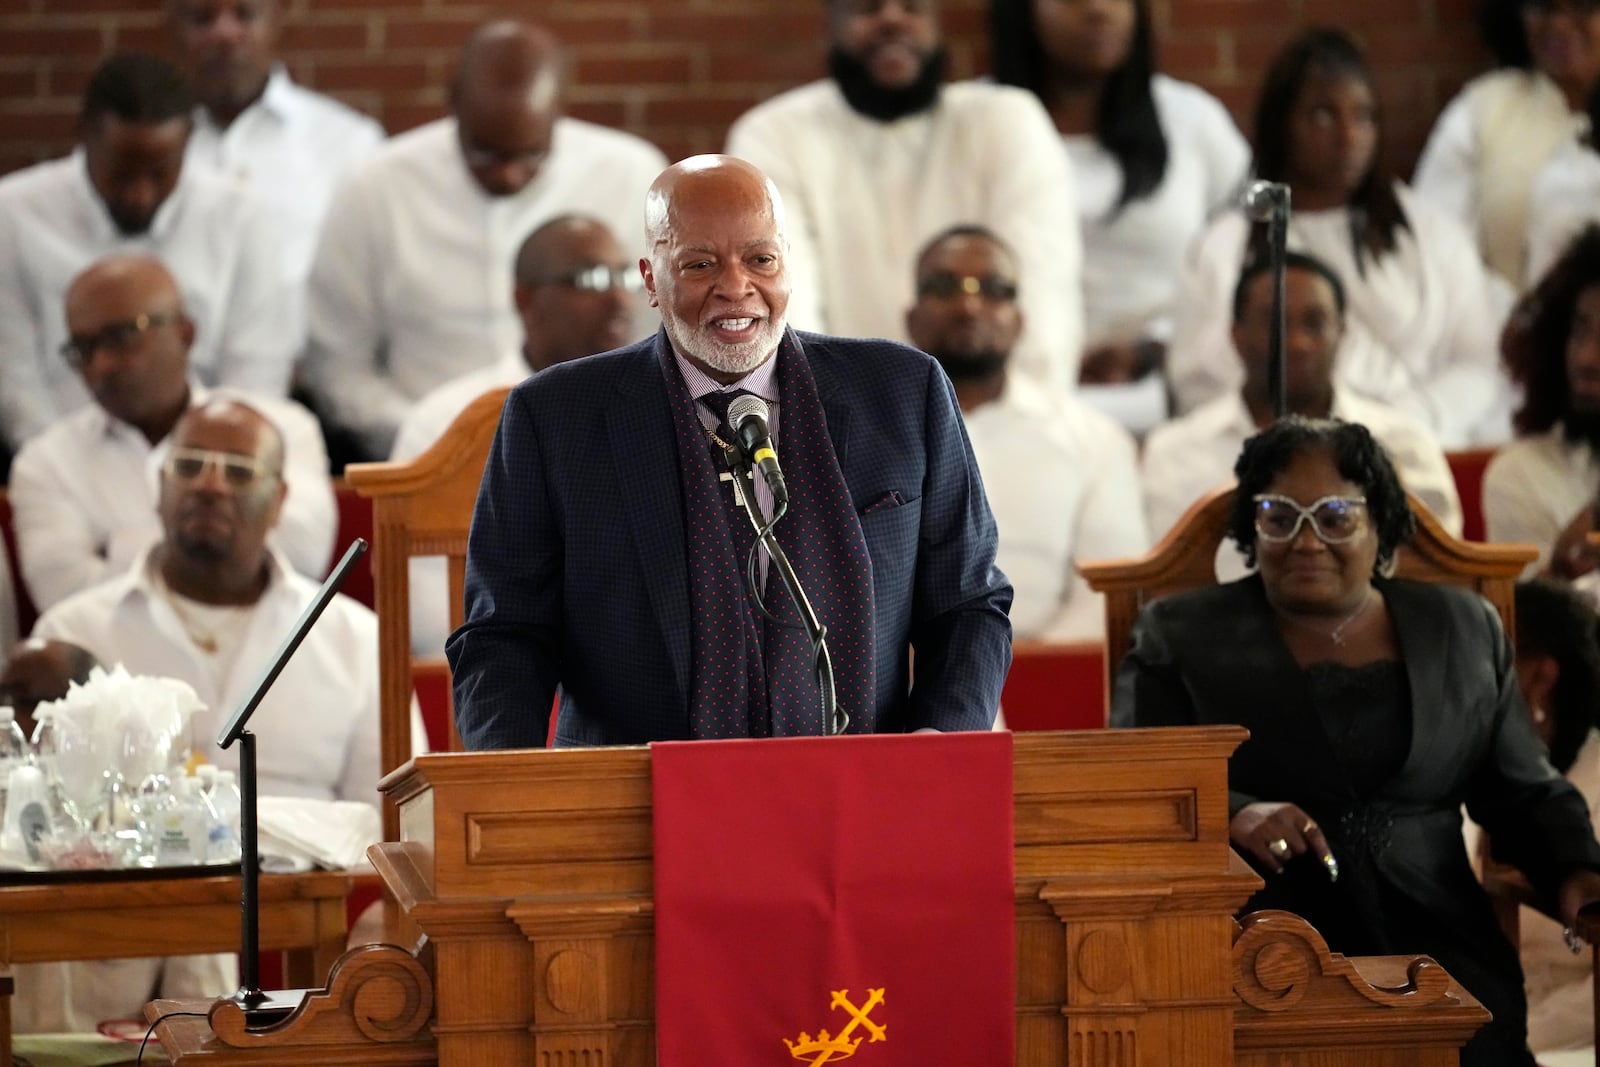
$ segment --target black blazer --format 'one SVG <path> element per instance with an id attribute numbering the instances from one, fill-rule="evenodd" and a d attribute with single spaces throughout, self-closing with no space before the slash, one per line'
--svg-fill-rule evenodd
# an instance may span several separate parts
<path id="1" fill-rule="evenodd" d="M 1488 832 L 1498 857 L 1520 868 L 1540 890 L 1552 895 L 1562 878 L 1581 867 L 1600 868 L 1600 854 L 1582 797 L 1548 762 L 1523 705 L 1510 648 L 1492 604 L 1459 586 L 1377 580 L 1397 630 L 1412 702 L 1411 749 L 1400 773 L 1361 811 L 1310 703 L 1309 683 L 1283 641 L 1258 574 L 1236 582 L 1159 600 L 1146 607 L 1136 624 L 1132 648 L 1117 672 L 1111 720 L 1116 727 L 1231 723 L 1245 726 L 1252 734 L 1230 760 L 1230 814 L 1258 799 L 1293 801 L 1318 821 L 1335 850 L 1361 845 L 1388 884 L 1462 933 L 1495 937 L 1483 928 L 1488 904 L 1469 867 L 1461 834 L 1460 805 Z"/>
<path id="2" fill-rule="evenodd" d="M 623 349 L 551 367 L 511 390 L 481 483 L 468 546 L 465 625 L 448 640 L 458 727 L 468 749 L 543 747 L 553 692 L 561 688 L 557 744 L 630 744 L 689 736 L 691 613 L 682 485 L 666 387 L 652 337 Z M 1009 583 L 994 565 L 997 534 L 950 384 L 932 358 L 902 344 L 794 334 L 813 372 L 827 427 L 872 559 L 877 699 L 872 709 L 848 709 L 868 731 L 989 729 L 1010 662 Z M 916 651 L 916 686 L 911 688 L 909 649 Z"/>

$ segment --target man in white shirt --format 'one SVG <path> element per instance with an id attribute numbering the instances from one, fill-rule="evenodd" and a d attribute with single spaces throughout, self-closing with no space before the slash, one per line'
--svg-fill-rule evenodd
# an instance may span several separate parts
<path id="1" fill-rule="evenodd" d="M 518 251 L 514 267 L 514 302 L 525 333 L 520 352 L 440 386 L 421 400 L 401 423 L 391 461 L 408 462 L 431 446 L 471 402 L 488 391 L 511 386 L 555 364 L 620 347 L 635 338 L 635 310 L 641 302 L 642 277 L 610 230 L 597 218 L 568 214 L 553 219 L 532 232 Z M 448 588 L 442 559 L 418 558 L 411 563 L 411 637 L 414 654 L 439 657 L 449 630 Z"/>
<path id="2" fill-rule="evenodd" d="M 377 122 L 333 99 L 295 84 L 275 56 L 281 13 L 280 0 L 167 0 L 168 13 L 184 68 L 199 100 L 185 162 L 215 171 L 252 189 L 269 203 L 281 221 L 284 260 L 291 279 L 302 285 L 311 265 L 322 220 L 339 179 L 378 147 L 385 135 Z"/>
<path id="3" fill-rule="evenodd" d="M 1529 314 L 1515 315 L 1504 346 L 1505 360 L 1524 398 L 1515 420 L 1519 438 L 1499 452 L 1486 468 L 1483 485 L 1483 508 L 1488 538 L 1496 542 L 1523 542 L 1539 546 L 1540 556 L 1528 569 L 1529 574 L 1545 571 L 1557 579 L 1595 584 L 1600 555 L 1587 539 L 1600 526 L 1595 515 L 1600 489 L 1600 228 L 1592 225 L 1582 231 L 1539 286 L 1523 300 Z"/>
<path id="4" fill-rule="evenodd" d="M 55 605 L 38 620 L 33 636 L 73 641 L 107 664 L 122 664 L 132 673 L 180 678 L 192 686 L 206 708 L 192 719 L 192 739 L 199 754 L 225 768 L 237 767 L 237 748 L 219 751 L 212 742 L 224 721 L 249 694 L 263 667 L 316 592 L 316 584 L 296 574 L 266 543 L 284 505 L 283 442 L 270 421 L 243 404 L 218 399 L 185 414 L 171 434 L 173 444 L 162 464 L 158 509 L 164 538 L 122 574 Z M 258 741 L 258 771 L 261 794 L 378 802 L 379 716 L 376 616 L 368 609 L 343 596 L 335 597 L 261 703 L 250 722 Z M 17 980 L 18 1028 L 91 1029 L 103 1019 L 136 1017 L 143 1003 L 157 994 L 217 995 L 231 992 L 238 981 L 225 955 L 113 961 L 49 967 L 50 981 Z M 422 738 L 420 719 L 413 708 L 413 738 Z"/>
<path id="5" fill-rule="evenodd" d="M 0 435 L 11 448 L 90 400 L 81 380 L 59 353 L 65 337 L 61 299 L 70 281 L 90 263 L 113 251 L 140 251 L 159 257 L 175 275 L 200 338 L 191 358 L 191 371 L 207 385 L 226 385 L 284 395 L 294 358 L 304 340 L 301 295 L 286 283 L 275 222 L 254 196 L 228 182 L 183 166 L 193 102 L 178 72 L 162 60 L 126 53 L 105 60 L 92 77 L 79 114 L 80 148 L 67 157 L 33 166 L 0 179 Z"/>
<path id="6" fill-rule="evenodd" d="M 338 520 L 320 429 L 310 412 L 289 400 L 237 390 L 211 390 L 191 377 L 189 363 L 199 328 L 186 311 L 177 283 L 159 260 L 143 255 L 118 255 L 101 260 L 75 278 L 65 296 L 65 320 L 69 329 L 68 356 L 95 401 L 28 439 L 14 460 L 9 491 L 24 582 L 40 611 L 123 570 L 162 536 L 154 509 L 157 475 L 171 431 L 185 412 L 216 397 L 232 397 L 251 406 L 274 424 L 285 443 L 287 500 L 271 541 L 298 572 L 319 579 L 327 568 Z"/>
<path id="7" fill-rule="evenodd" d="M 943 85 L 945 61 L 934 0 L 829 0 L 831 77 L 783 94 L 748 111 L 730 130 L 726 151 L 757 164 L 778 186 L 789 216 L 790 270 L 794 280 L 789 320 L 798 328 L 852 336 L 906 338 L 901 313 L 914 299 L 905 266 L 934 235 L 960 222 L 985 225 L 1015 250 L 1021 275 L 1028 280 L 1021 310 L 1027 323 L 1011 368 L 1054 392 L 1075 385 L 1084 335 L 1080 282 L 1081 244 L 1071 170 L 1052 121 L 1034 96 L 1025 90 L 977 82 Z"/>
<path id="8" fill-rule="evenodd" d="M 1388 452 L 1407 489 L 1421 500 L 1448 531 L 1459 536 L 1463 520 L 1459 497 L 1442 448 L 1430 430 L 1411 417 L 1337 383 L 1334 368 L 1344 334 L 1345 302 L 1343 284 L 1324 262 L 1302 253 L 1290 253 L 1287 259 L 1284 350 L 1287 410 L 1291 414 L 1361 423 Z M 1245 381 L 1239 391 L 1224 395 L 1153 431 L 1144 444 L 1143 473 L 1147 513 L 1153 533 L 1160 538 L 1203 494 L 1233 482 L 1233 469 L 1245 441 L 1275 419 L 1269 384 L 1272 275 L 1265 260 L 1256 260 L 1243 268 L 1234 292 L 1232 339 L 1244 370 Z"/>
<path id="9" fill-rule="evenodd" d="M 559 44 L 545 32 L 518 22 L 495 22 L 478 29 L 464 48 L 451 90 L 453 115 L 393 139 L 343 184 L 335 196 L 312 272 L 307 373 L 323 418 L 355 437 L 357 451 L 372 459 L 389 455 L 398 424 L 416 400 L 446 381 L 490 364 L 521 341 L 505 274 L 515 250 L 534 226 L 560 213 L 583 212 L 604 220 L 635 259 L 643 254 L 643 220 L 637 206 L 666 161 L 659 151 L 636 136 L 560 116 L 565 62 Z M 649 332 L 646 313 L 640 310 L 639 335 Z"/>
<path id="10" fill-rule="evenodd" d="M 1116 421 L 1069 395 L 1052 394 L 1009 369 L 1022 324 L 1017 258 L 996 235 L 980 227 L 959 225 L 934 238 L 915 262 L 915 301 L 906 315 L 906 328 L 914 344 L 935 357 L 952 381 L 999 533 L 997 564 L 1016 590 L 1009 616 L 1015 638 L 1066 641 L 1096 640 L 1104 636 L 1104 603 L 1075 570 L 1075 561 L 1138 556 L 1149 547 L 1132 438 Z"/>

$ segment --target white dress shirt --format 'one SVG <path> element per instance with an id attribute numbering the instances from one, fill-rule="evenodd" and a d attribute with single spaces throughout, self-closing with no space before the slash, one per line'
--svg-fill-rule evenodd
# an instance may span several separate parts
<path id="1" fill-rule="evenodd" d="M 1492 543 L 1520 542 L 1537 546 L 1541 555 L 1525 569 L 1524 576 L 1534 576 L 1548 564 L 1550 551 L 1560 534 L 1581 509 L 1594 503 L 1600 490 L 1600 461 L 1587 443 L 1568 443 L 1560 422 L 1546 432 L 1520 439 L 1502 449 L 1490 462 L 1484 473 L 1482 502 L 1487 536 Z"/>
<path id="2" fill-rule="evenodd" d="M 1586 226 L 1600 222 L 1600 154 L 1575 135 L 1563 143 L 1536 176 L 1528 217 L 1527 260 L 1529 286 L 1536 284 L 1565 252 L 1572 241 Z"/>
<path id="3" fill-rule="evenodd" d="M 320 228 L 338 181 L 381 144 L 385 133 L 376 121 L 323 94 L 296 85 L 280 65 L 271 72 L 262 95 L 224 128 L 219 128 L 205 107 L 196 108 L 194 129 L 187 146 L 186 164 L 203 167 L 252 189 L 268 203 L 281 222 L 282 251 L 289 278 L 302 286 L 310 270 Z"/>
<path id="4" fill-rule="evenodd" d="M 1259 432 L 1240 394 L 1220 397 L 1152 432 L 1146 440 L 1142 459 L 1145 504 L 1153 536 L 1162 538 L 1194 502 L 1214 489 L 1234 484 L 1233 470 L 1245 440 Z M 1429 509 L 1448 532 L 1461 536 L 1463 516 L 1458 492 L 1444 452 L 1429 429 L 1403 413 L 1336 385 L 1331 410 L 1333 417 L 1362 424 L 1387 451 L 1405 487 Z M 1230 542 L 1223 549 L 1230 557 L 1234 553 Z"/>
<path id="5" fill-rule="evenodd" d="M 1028 378 L 1009 377 L 1002 397 L 963 416 L 998 533 L 997 563 L 1016 591 L 1010 614 L 1015 638 L 1060 641 L 1093 640 L 1104 637 L 1104 601 L 1075 570 L 1076 562 L 1139 556 L 1149 548 L 1150 540 L 1140 498 L 1136 451 L 1131 436 L 1110 418 L 1069 395 L 1051 396 Z"/>
<path id="6" fill-rule="evenodd" d="M 1571 111 L 1561 90 L 1544 74 L 1535 70 L 1501 69 L 1485 73 L 1466 85 L 1440 114 L 1417 165 L 1414 184 L 1416 193 L 1451 215 L 1473 235 L 1489 268 L 1517 292 L 1534 282 L 1538 275 L 1525 267 L 1523 256 L 1530 210 L 1537 202 L 1534 177 L 1557 149 L 1585 124 L 1583 117 Z"/>
<path id="7" fill-rule="evenodd" d="M 377 621 L 374 613 L 351 598 L 335 596 L 254 713 L 250 727 L 256 738 L 260 794 L 380 802 L 376 789 L 380 774 Z M 206 658 L 153 578 L 148 556 L 141 556 L 125 571 L 46 610 L 34 628 L 34 636 L 67 640 L 88 649 L 107 667 L 121 663 L 132 673 L 179 678 L 191 685 L 206 709 L 192 721 L 191 740 L 200 756 L 224 769 L 238 770 L 238 747 L 220 751 L 214 741 L 222 725 L 249 696 L 262 671 L 317 591 L 317 584 L 293 572 L 281 557 L 270 552 L 267 587 L 254 607 L 233 665 L 219 685 Z M 414 705 L 412 728 L 415 752 L 426 737 Z"/>
<path id="8" fill-rule="evenodd" d="M 127 568 L 163 535 L 156 509 L 159 468 L 167 453 L 166 440 L 153 447 L 141 432 L 91 403 L 30 439 L 17 454 L 11 470 L 10 495 L 24 582 L 40 611 Z M 269 540 L 300 573 L 319 580 L 327 569 L 337 526 L 336 505 L 328 472 L 328 460 L 318 424 L 310 412 L 292 401 L 232 390 L 211 390 L 192 382 L 190 403 L 197 405 L 213 399 L 235 399 L 258 410 L 276 426 L 284 439 L 284 480 L 287 490 L 280 521 Z"/>
<path id="9" fill-rule="evenodd" d="M 552 217 L 573 211 L 598 217 L 617 236 L 630 261 L 644 256 L 644 195 L 667 161 L 658 150 L 636 136 L 564 117 L 555 124 L 550 154 L 535 180 L 514 196 L 491 198 L 475 183 L 460 153 L 455 119 L 442 119 L 392 139 L 340 186 L 328 215 L 311 275 L 307 376 L 332 422 L 356 432 L 373 455 L 387 455 L 403 415 L 428 391 L 520 347 L 523 329 L 512 304 L 514 255 L 527 234 Z M 639 337 L 654 329 L 655 319 L 639 301 Z"/>
<path id="10" fill-rule="evenodd" d="M 0 430 L 13 448 L 58 418 L 91 402 L 79 375 L 59 354 L 67 333 L 62 303 L 72 278 L 95 261 L 113 252 L 147 253 L 160 259 L 174 275 L 197 330 L 190 356 L 191 371 L 203 381 L 283 396 L 304 336 L 302 294 L 286 282 L 277 224 L 264 204 L 234 184 L 187 167 L 145 234 L 130 237 L 120 234 L 88 178 L 81 149 L 67 157 L 33 166 L 0 179 Z"/>
<path id="11" fill-rule="evenodd" d="M 793 327 L 850 336 L 908 340 L 903 316 L 914 301 L 914 259 L 925 243 L 952 224 L 986 225 L 1017 253 L 1025 331 L 1013 356 L 1013 371 L 1062 390 L 1075 384 L 1084 333 L 1080 271 L 1082 255 L 1071 171 L 1051 120 L 1031 92 L 973 81 L 944 86 L 933 108 L 886 124 L 854 112 L 832 80 L 822 80 L 787 92 L 750 110 L 731 127 L 726 150 L 757 165 L 778 186 L 786 210 L 792 292 L 787 319 Z"/>
<path id="12" fill-rule="evenodd" d="M 493 365 L 468 373 L 433 390 L 414 406 L 402 422 L 389 460 L 398 463 L 408 462 L 432 447 L 467 406 L 487 391 L 517 385 L 532 373 L 520 352 Z M 444 557 L 413 557 L 409 563 L 411 645 L 414 656 L 440 657 L 450 632 L 448 573 Z"/>
<path id="13" fill-rule="evenodd" d="M 1386 403 L 1426 423 L 1446 449 L 1500 442 L 1508 437 L 1512 389 L 1498 365 L 1498 333 L 1502 321 L 1484 266 L 1468 234 L 1457 221 L 1398 186 L 1400 201 L 1410 225 L 1396 232 L 1396 250 L 1376 259 L 1366 252 L 1358 269 L 1348 208 L 1292 214 L 1287 247 L 1321 258 L 1341 278 L 1348 298 L 1346 333 L 1338 356 L 1337 377 L 1351 390 Z M 1244 256 L 1248 224 L 1240 212 L 1219 216 L 1190 250 L 1181 282 L 1174 339 L 1168 354 L 1167 373 L 1180 412 L 1191 411 L 1208 400 L 1240 390 L 1245 375 L 1231 339 L 1232 297 Z"/>

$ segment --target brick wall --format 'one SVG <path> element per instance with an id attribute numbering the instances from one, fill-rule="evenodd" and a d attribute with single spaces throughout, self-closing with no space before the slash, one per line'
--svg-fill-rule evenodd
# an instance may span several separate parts
<path id="1" fill-rule="evenodd" d="M 440 115 L 453 51 L 475 23 L 497 11 L 524 10 L 540 18 L 573 47 L 577 77 L 570 110 L 580 117 L 629 129 L 653 140 L 672 157 L 719 148 L 728 123 L 757 100 L 816 76 L 821 68 L 822 0 L 546 0 L 512 9 L 461 0 L 279 0 L 285 9 L 284 55 L 297 78 L 374 114 L 394 133 Z M 1362 38 L 1379 71 L 1392 160 L 1408 173 L 1434 115 L 1459 85 L 1485 63 L 1470 17 L 1473 0 L 1154 0 L 1164 69 L 1220 94 L 1244 126 L 1260 71 L 1292 27 L 1317 22 L 1346 26 Z M 0 0 L 0 173 L 69 148 L 77 95 L 98 58 L 118 49 L 168 50 L 161 0 Z M 985 70 L 984 0 L 944 0 L 944 19 L 958 76 Z"/>

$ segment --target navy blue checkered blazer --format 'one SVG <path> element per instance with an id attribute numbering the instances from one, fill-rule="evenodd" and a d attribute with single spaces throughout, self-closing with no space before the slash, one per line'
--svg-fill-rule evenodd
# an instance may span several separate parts
<path id="1" fill-rule="evenodd" d="M 553 695 L 561 692 L 556 741 L 561 745 L 630 744 L 689 737 L 691 615 L 683 495 L 666 384 L 650 338 L 623 349 L 548 368 L 509 393 L 479 491 L 466 560 L 466 622 L 448 641 L 458 728 L 468 749 L 543 747 Z M 902 344 L 794 334 L 811 365 L 833 445 L 861 523 L 873 564 L 876 661 L 876 707 L 848 710 L 871 732 L 984 729 L 991 725 L 1010 661 L 1010 585 L 995 565 L 996 531 L 950 384 L 931 357 Z M 909 650 L 915 648 L 916 686 L 912 687 Z"/>

